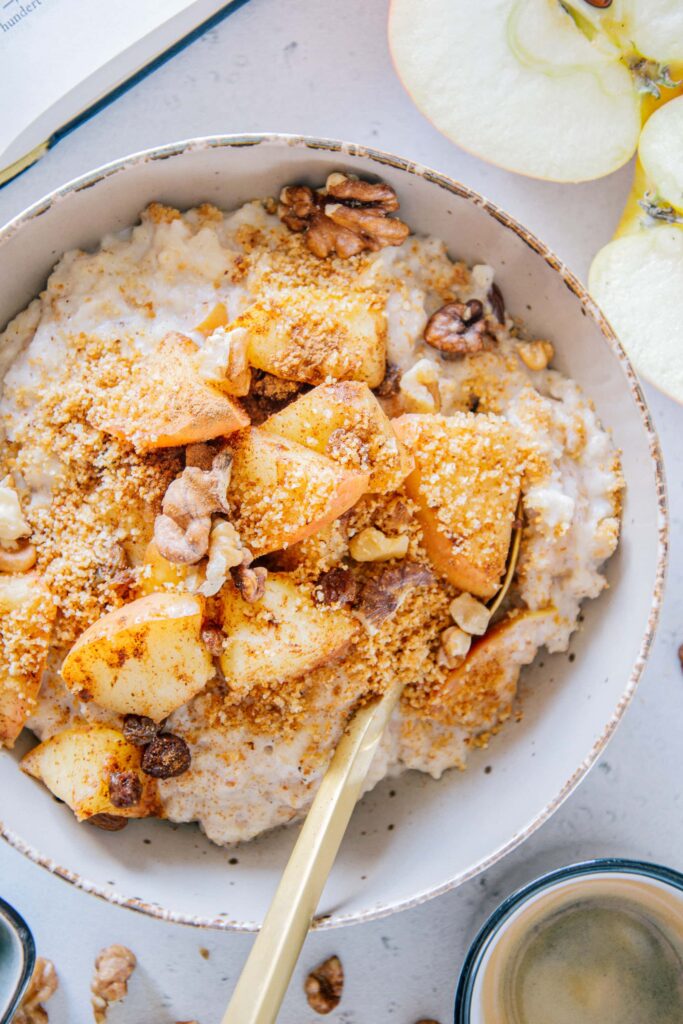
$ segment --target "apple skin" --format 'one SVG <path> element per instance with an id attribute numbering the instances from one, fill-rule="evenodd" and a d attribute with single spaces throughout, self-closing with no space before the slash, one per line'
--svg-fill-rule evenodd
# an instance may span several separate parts
<path id="1" fill-rule="evenodd" d="M 233 456 L 229 498 L 237 506 L 233 521 L 243 541 L 255 557 L 292 545 L 316 533 L 331 523 L 354 505 L 368 490 L 369 472 L 346 470 L 328 458 L 302 445 L 253 426 L 231 440 L 229 446 Z M 317 483 L 322 475 L 327 479 L 327 490 L 323 495 Z M 245 507 L 250 513 L 244 516 Z"/>
<path id="2" fill-rule="evenodd" d="M 158 592 L 137 599 L 101 617 L 81 635 L 64 660 L 61 671 L 67 687 L 81 700 L 93 700 L 99 705 L 117 713 L 145 715 L 158 723 L 202 690 L 214 673 L 213 661 L 201 639 L 204 599 L 196 595 Z"/>

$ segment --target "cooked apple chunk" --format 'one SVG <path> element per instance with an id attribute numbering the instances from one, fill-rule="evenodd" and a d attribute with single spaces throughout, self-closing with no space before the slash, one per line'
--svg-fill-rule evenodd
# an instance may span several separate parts
<path id="1" fill-rule="evenodd" d="M 346 468 L 366 470 L 370 473 L 368 487 L 371 492 L 389 492 L 397 489 L 414 466 L 413 460 L 396 436 L 389 419 L 366 384 L 351 381 L 322 385 L 305 394 L 265 421 L 261 426 L 262 430 L 289 439 L 327 456 Z"/>
<path id="2" fill-rule="evenodd" d="M 395 431 L 415 458 L 416 468 L 406 481 L 407 494 L 416 502 L 426 550 L 435 568 L 455 586 L 484 599 L 492 597 L 498 589 L 506 564 L 515 512 L 520 492 L 520 463 L 512 428 L 498 416 L 458 413 L 448 418 L 436 415 L 408 414 L 393 421 Z"/>
<path id="3" fill-rule="evenodd" d="M 259 685 L 268 685 L 301 675 L 341 654 L 349 644 L 358 628 L 356 620 L 344 609 L 322 608 L 317 606 L 308 587 L 295 582 L 286 574 L 271 574 L 267 576 L 264 595 L 258 602 L 251 604 L 243 599 L 236 587 L 229 585 L 221 591 L 222 609 L 222 627 L 226 637 L 220 661 L 222 670 L 231 688 L 240 691 Z"/>
<path id="4" fill-rule="evenodd" d="M 288 546 L 313 534 L 336 519 L 355 504 L 368 489 L 368 471 L 345 469 L 330 459 L 295 442 L 265 432 L 260 428 L 251 428 L 240 433 L 229 445 L 233 455 L 232 472 L 228 498 L 233 507 L 233 521 L 245 546 L 256 556 Z"/>
<path id="5" fill-rule="evenodd" d="M 485 635 L 474 642 L 463 662 L 447 676 L 444 683 L 429 699 L 428 717 L 474 731 L 490 729 L 508 714 L 515 695 L 521 667 L 532 662 L 540 646 L 544 643 L 557 615 L 554 609 L 514 613 L 493 626 Z"/>
<path id="6" fill-rule="evenodd" d="M 35 705 L 47 656 L 50 634 L 56 610 L 45 584 L 36 572 L 18 575 L 0 575 L 0 745 L 12 746 Z"/>
<path id="7" fill-rule="evenodd" d="M 141 749 L 129 743 L 119 731 L 104 725 L 90 724 L 66 729 L 38 745 L 23 758 L 21 766 L 26 773 L 43 782 L 48 789 L 71 808 L 79 821 L 101 814 L 111 814 L 121 817 L 144 817 L 154 813 L 157 803 L 156 781 L 141 771 Z"/>
<path id="8" fill-rule="evenodd" d="M 152 593 L 101 617 L 81 635 L 62 664 L 62 675 L 67 686 L 81 701 L 93 700 L 101 706 L 117 713 L 144 715 L 159 722 L 202 690 L 214 673 L 212 660 L 200 637 L 204 606 L 202 598 L 192 594 Z"/>
<path id="9" fill-rule="evenodd" d="M 248 425 L 249 419 L 241 407 L 222 390 L 208 382 L 201 376 L 197 361 L 198 349 L 190 339 L 178 334 L 169 334 L 154 351 L 140 359 L 135 365 L 132 373 L 104 392 L 100 404 L 93 409 L 90 415 L 91 424 L 104 432 L 128 441 L 137 449 L 144 450 L 190 444 L 229 434 Z"/>
<path id="10" fill-rule="evenodd" d="M 374 388 L 382 382 L 385 370 L 385 344 L 386 326 L 384 313 L 371 304 L 371 300 L 362 293 L 336 292 L 331 289 L 307 287 L 289 289 L 267 303 L 252 304 L 230 327 L 244 327 L 248 333 L 248 356 L 251 366 L 282 378 L 312 384 L 320 384 L 330 377 L 340 380 L 359 380 Z"/>

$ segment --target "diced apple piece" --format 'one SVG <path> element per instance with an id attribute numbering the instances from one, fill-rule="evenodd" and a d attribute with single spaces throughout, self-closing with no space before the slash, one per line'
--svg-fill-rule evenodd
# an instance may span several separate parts
<path id="1" fill-rule="evenodd" d="M 425 414 L 407 414 L 393 421 L 395 432 L 415 458 L 416 468 L 406 481 L 405 489 L 418 506 L 417 515 L 422 525 L 424 546 L 435 568 L 459 589 L 488 600 L 497 592 L 505 568 L 510 544 L 512 527 L 520 492 L 520 466 L 512 429 L 507 422 L 496 416 L 459 413 L 449 417 Z"/>
<path id="2" fill-rule="evenodd" d="M 145 551 L 139 584 L 139 590 L 142 596 L 158 592 L 167 592 L 171 589 L 181 589 L 188 572 L 188 566 L 173 563 L 161 555 L 154 541 L 150 541 Z"/>
<path id="3" fill-rule="evenodd" d="M 137 818 L 154 814 L 158 804 L 156 782 L 141 771 L 141 750 L 128 742 L 119 731 L 107 726 L 93 724 L 73 727 L 58 733 L 29 752 L 22 760 L 21 767 L 26 773 L 43 782 L 50 791 L 69 806 L 79 821 L 100 814 Z M 133 772 L 139 781 L 142 794 L 137 804 L 127 807 L 112 803 L 110 790 L 111 776 L 124 772 Z"/>
<path id="4" fill-rule="evenodd" d="M 369 470 L 370 474 L 368 487 L 371 492 L 390 492 L 397 489 L 414 466 L 413 460 L 396 436 L 389 419 L 366 384 L 359 382 L 341 382 L 320 386 L 305 394 L 265 421 L 261 426 L 261 430 L 289 439 L 327 456 L 346 468 Z"/>
<path id="5" fill-rule="evenodd" d="M 389 24 L 390 45 L 397 72 L 417 106 L 438 129 L 464 149 L 504 168 L 535 177 L 558 181 L 582 181 L 609 174 L 628 161 L 635 151 L 641 122 L 637 84 L 622 58 L 633 51 L 626 33 L 622 48 L 611 36 L 605 21 L 612 11 L 599 11 L 581 0 L 565 4 L 552 0 L 461 0 L 392 0 Z M 680 4 L 675 0 L 658 0 L 656 7 L 671 7 L 671 20 L 680 23 Z M 648 1 L 640 0 L 644 23 L 655 24 Z M 659 35 L 666 32 L 660 19 Z"/>
<path id="6" fill-rule="evenodd" d="M 93 700 L 102 707 L 121 714 L 132 713 L 147 716 L 159 722 L 202 690 L 214 673 L 213 662 L 200 637 L 204 607 L 203 599 L 195 594 L 161 593 L 148 594 L 101 617 L 81 635 L 62 665 L 62 675 L 67 686 L 81 700 Z"/>
<path id="7" fill-rule="evenodd" d="M 183 445 L 227 435 L 248 425 L 250 419 L 240 406 L 220 389 L 205 381 L 200 375 L 197 362 L 197 348 L 191 340 L 179 334 L 169 334 L 154 351 L 135 364 L 132 374 L 107 390 L 100 406 L 94 409 L 90 416 L 91 424 L 105 432 L 128 441 L 141 450 Z"/>
<path id="8" fill-rule="evenodd" d="M 48 653 L 50 633 L 56 614 L 56 608 L 42 579 L 36 572 L 17 575 L 0 575 L 0 745 L 12 746 L 35 706 Z"/>
<path id="9" fill-rule="evenodd" d="M 678 402 L 683 402 L 683 237 L 683 229 L 674 225 L 661 225 L 616 239 L 604 246 L 592 262 L 589 278 L 590 291 L 610 321 L 636 368 L 643 376 Z"/>
<path id="10" fill-rule="evenodd" d="M 316 605 L 307 586 L 295 582 L 286 574 L 271 574 L 267 577 L 264 597 L 254 604 L 247 603 L 232 584 L 221 590 L 222 610 L 222 627 L 226 637 L 224 651 L 220 658 L 221 668 L 229 685 L 236 690 L 247 691 L 254 686 L 268 686 L 302 675 L 340 655 L 350 643 L 359 626 L 351 614 L 343 609 L 321 608 Z"/>
<path id="11" fill-rule="evenodd" d="M 249 338 L 248 354 L 250 365 L 282 378 L 312 384 L 320 384 L 330 377 L 339 380 L 359 380 L 374 388 L 382 382 L 385 370 L 385 346 L 386 326 L 384 312 L 372 305 L 373 301 L 367 294 L 310 287 L 286 290 L 267 303 L 255 303 L 230 326 L 247 328 Z"/>
<path id="12" fill-rule="evenodd" d="M 256 427 L 240 433 L 230 444 L 233 457 L 231 480 L 228 497 L 234 508 L 233 521 L 244 544 L 257 556 L 291 545 L 313 534 L 336 519 L 355 504 L 368 488 L 368 472 L 346 470 L 328 458 L 292 441 L 269 434 Z"/>
<path id="13" fill-rule="evenodd" d="M 549 631 L 553 629 L 557 614 L 554 609 L 514 613 L 495 625 L 482 637 L 474 641 L 466 658 L 456 669 L 449 673 L 443 685 L 435 690 L 431 696 L 428 713 L 430 718 L 471 730 L 480 731 L 490 729 L 508 714 L 515 695 L 521 667 L 532 662 L 539 648 L 545 641 Z"/>

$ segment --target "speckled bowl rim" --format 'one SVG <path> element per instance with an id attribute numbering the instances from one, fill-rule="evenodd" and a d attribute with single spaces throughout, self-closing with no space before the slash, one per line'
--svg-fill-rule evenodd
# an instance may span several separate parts
<path id="1" fill-rule="evenodd" d="M 490 915 L 480 929 L 470 947 L 461 971 L 456 992 L 454 1015 L 454 1024 L 471 1024 L 471 1000 L 478 973 L 484 957 L 494 943 L 500 930 L 513 913 L 539 893 L 551 890 L 571 879 L 586 878 L 598 874 L 619 874 L 636 877 L 647 877 L 683 893 L 683 874 L 671 868 L 646 861 L 618 858 L 597 858 L 588 861 L 580 862 L 546 873 L 509 895 Z"/>
<path id="2" fill-rule="evenodd" d="M 659 441 L 642 391 L 630 362 L 606 319 L 578 279 L 549 248 L 506 212 L 473 190 L 451 178 L 416 162 L 367 146 L 331 139 L 280 133 L 250 133 L 198 137 L 144 150 L 111 162 L 71 181 L 50 193 L 0 228 L 0 244 L 12 237 L 26 224 L 43 214 L 67 195 L 91 188 L 99 182 L 136 165 L 171 159 L 187 152 L 236 147 L 277 146 L 316 150 L 362 158 L 415 175 L 483 209 L 503 227 L 511 230 L 559 274 L 566 286 L 578 299 L 584 311 L 597 325 L 605 342 L 621 365 L 642 420 L 654 469 L 658 510 L 658 555 L 652 603 L 641 645 L 626 686 L 609 721 L 590 751 L 556 795 L 526 828 L 481 861 L 438 886 L 426 889 L 409 898 L 348 914 L 334 913 L 313 920 L 312 928 L 320 930 L 372 921 L 419 905 L 451 890 L 489 868 L 517 847 L 542 825 L 561 805 L 596 761 L 610 739 L 633 696 L 652 646 L 661 608 L 668 553 L 668 509 L 663 461 Z M 109 890 L 56 863 L 53 859 L 41 853 L 0 822 L 0 836 L 20 852 L 55 875 L 110 903 L 138 911 L 158 919 L 203 928 L 253 932 L 259 930 L 260 924 L 194 915 L 153 904 Z"/>

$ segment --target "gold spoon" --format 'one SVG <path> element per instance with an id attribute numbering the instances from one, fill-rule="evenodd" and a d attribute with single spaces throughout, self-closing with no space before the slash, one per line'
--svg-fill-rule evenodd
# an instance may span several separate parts
<path id="1" fill-rule="evenodd" d="M 321 895 L 381 738 L 402 693 L 403 685 L 395 682 L 382 696 L 357 710 L 343 734 L 311 806 L 260 931 L 254 943 L 222 1020 L 222 1024 L 274 1024 Z M 492 616 L 496 612 L 510 589 L 519 555 L 522 527 L 516 524 L 513 533 L 505 576 L 499 592 L 489 605 Z"/>

